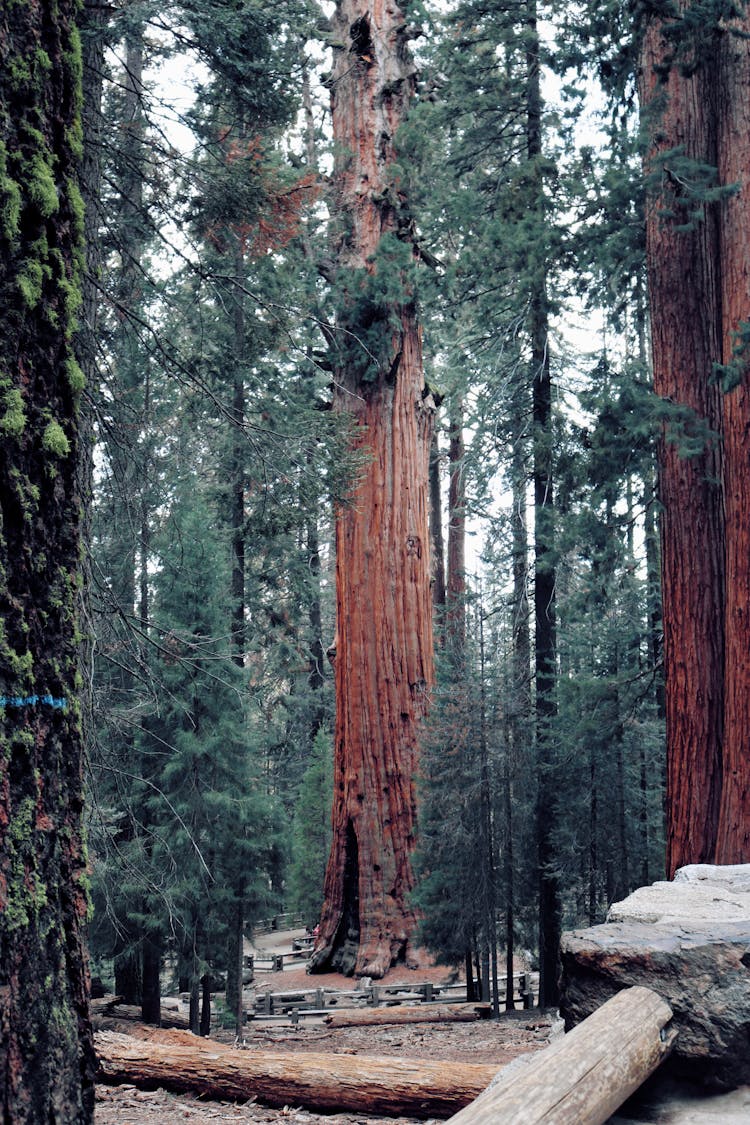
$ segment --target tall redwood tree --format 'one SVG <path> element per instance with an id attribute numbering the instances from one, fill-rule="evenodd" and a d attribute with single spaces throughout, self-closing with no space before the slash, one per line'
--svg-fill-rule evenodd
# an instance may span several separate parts
<path id="1" fill-rule="evenodd" d="M 720 140 L 718 164 L 720 182 L 739 187 L 722 205 L 720 230 L 722 254 L 721 270 L 722 362 L 725 369 L 731 369 L 730 384 L 722 397 L 724 510 L 726 523 L 726 569 L 723 780 L 715 858 L 718 863 L 750 862 L 750 389 L 748 369 L 750 336 L 750 17 L 746 3 L 740 6 L 741 16 L 720 35 L 718 105 Z"/>
<path id="2" fill-rule="evenodd" d="M 434 405 L 425 391 L 419 328 L 413 290 L 414 253 L 405 184 L 397 164 L 396 137 L 413 93 L 415 72 L 408 48 L 409 30 L 404 13 L 393 0 L 339 0 L 333 20 L 334 63 L 331 81 L 334 138 L 336 213 L 339 218 L 337 352 L 334 356 L 335 408 L 351 417 L 353 447 L 363 458 L 361 474 L 349 500 L 337 514 L 337 606 L 335 763 L 332 848 L 327 870 L 320 934 L 310 967 L 381 977 L 394 962 L 407 959 L 416 919 L 408 898 L 414 882 L 411 859 L 415 841 L 417 739 L 433 675 L 429 548 L 428 475 Z"/>
<path id="3" fill-rule="evenodd" d="M 80 540 L 81 499 L 77 479 L 78 403 L 83 377 L 71 349 L 83 266 L 83 206 L 77 182 L 81 143 L 81 53 L 73 0 L 23 0 L 0 7 L 0 334 L 4 343 L 0 370 L 0 834 L 0 1117 L 4 1122 L 82 1125 L 93 1120 L 95 1060 L 87 1004 L 87 965 L 83 936 L 87 910 L 85 853 L 82 838 L 82 741 L 79 703 L 77 614 L 81 569 Z"/>
<path id="4" fill-rule="evenodd" d="M 641 56 L 640 94 L 652 138 L 646 169 L 660 179 L 647 213 L 647 252 L 650 292 L 655 390 L 666 400 L 687 411 L 683 430 L 667 425 L 660 452 L 660 497 L 662 504 L 664 655 L 668 761 L 667 788 L 668 873 L 689 862 L 733 862 L 750 859 L 747 790 L 749 675 L 750 474 L 746 361 L 741 343 L 750 309 L 750 231 L 747 88 L 750 54 L 747 36 L 750 26 L 744 4 L 735 23 L 725 19 L 721 4 L 697 36 L 691 29 L 690 3 L 680 2 L 669 22 L 654 16 L 646 24 Z M 716 373 L 731 374 L 737 385 L 728 391 Z M 735 194 L 710 190 L 718 185 L 739 185 Z M 707 169 L 718 169 L 716 186 L 708 182 Z"/>

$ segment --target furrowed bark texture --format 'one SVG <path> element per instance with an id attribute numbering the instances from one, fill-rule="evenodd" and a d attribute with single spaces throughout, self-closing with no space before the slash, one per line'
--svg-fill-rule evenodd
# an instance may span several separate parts
<path id="1" fill-rule="evenodd" d="M 722 505 L 720 451 L 718 444 L 707 439 L 702 453 L 686 458 L 668 422 L 660 446 L 660 480 L 666 725 L 668 754 L 667 783 L 667 867 L 670 877 L 679 865 L 713 860 L 722 777 L 724 643 L 724 521 Z M 720 358 L 719 232 L 715 208 L 706 208 L 705 220 L 690 227 L 683 209 L 674 205 L 674 179 L 666 160 L 659 191 L 649 202 L 647 213 L 647 255 L 650 295 L 655 393 L 668 401 L 690 409 L 697 420 L 715 434 L 721 433 L 721 391 L 711 380 L 713 362 Z M 665 82 L 658 71 L 669 51 L 659 20 L 650 21 L 646 29 L 641 58 L 640 94 L 644 111 L 652 116 L 653 139 L 646 170 L 654 170 L 662 154 L 683 145 L 685 154 L 705 164 L 717 164 L 716 107 L 718 84 L 702 67 L 688 78 L 673 66 Z"/>
<path id="2" fill-rule="evenodd" d="M 641 96 L 646 111 L 654 114 L 650 167 L 661 170 L 661 188 L 648 213 L 647 238 L 656 391 L 667 400 L 685 406 L 718 437 L 688 459 L 665 436 L 661 451 L 661 479 L 666 705 L 668 758 L 668 872 L 692 862 L 734 863 L 750 861 L 750 800 L 747 781 L 750 740 L 750 405 L 747 370 L 747 327 L 750 308 L 750 207 L 748 202 L 750 159 L 748 88 L 750 81 L 750 18 L 743 4 L 737 21 L 723 20 L 701 32 L 699 65 L 686 70 L 675 64 L 665 73 L 663 64 L 671 49 L 657 20 L 647 26 L 642 55 Z M 737 185 L 738 191 L 719 202 L 704 204 L 700 222 L 690 216 L 696 202 L 686 194 L 684 181 L 670 167 L 670 151 L 678 147 L 701 164 L 717 167 L 719 185 Z M 722 389 L 715 365 L 733 375 Z"/>
<path id="3" fill-rule="evenodd" d="M 723 364 L 738 364 L 740 384 L 723 395 L 724 500 L 726 524 L 726 570 L 723 782 L 715 861 L 727 864 L 750 862 L 750 589 L 750 387 L 748 383 L 748 323 L 750 319 L 750 54 L 747 37 L 750 33 L 750 18 L 746 6 L 741 21 L 732 25 L 742 36 L 724 34 L 721 45 L 720 128 L 719 178 L 722 183 L 740 185 L 738 193 L 724 202 L 721 219 L 722 261 L 721 275 Z"/>
<path id="4" fill-rule="evenodd" d="M 82 1125 L 93 1120 L 95 1062 L 87 1003 L 88 971 L 83 936 L 87 907 L 86 862 L 82 838 L 82 739 L 77 677 L 81 502 L 77 482 L 78 402 L 83 377 L 71 350 L 83 263 L 83 208 L 76 175 L 81 146 L 80 43 L 73 18 L 78 7 L 70 0 L 20 0 L 0 6 L 0 333 L 3 343 L 0 371 L 0 1031 L 0 1119 L 6 1122 Z"/>
<path id="5" fill-rule="evenodd" d="M 341 0 L 335 12 L 332 110 L 337 159 L 334 175 L 338 214 L 342 216 L 338 250 L 339 300 L 335 362 L 335 408 L 352 418 L 352 448 L 364 457 L 362 472 L 350 498 L 337 514 L 337 614 L 335 759 L 332 850 L 328 864 L 319 939 L 311 961 L 312 972 L 330 966 L 344 972 L 379 977 L 396 961 L 405 960 L 416 919 L 407 897 L 414 883 L 411 860 L 415 839 L 415 786 L 418 731 L 433 678 L 428 475 L 434 404 L 424 391 L 420 334 L 413 291 L 414 251 L 406 197 L 396 164 L 395 134 L 405 116 L 415 81 L 404 15 L 394 2 Z"/>

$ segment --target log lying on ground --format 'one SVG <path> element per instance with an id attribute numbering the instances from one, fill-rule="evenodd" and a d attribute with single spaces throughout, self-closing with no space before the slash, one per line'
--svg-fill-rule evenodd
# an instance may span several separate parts
<path id="1" fill-rule="evenodd" d="M 105 1026 L 108 1019 L 138 1023 L 142 1023 L 142 1011 L 139 1006 L 122 1004 L 121 998 L 116 996 L 106 996 L 90 1000 L 90 1010 L 95 1029 L 98 1030 Z M 161 1007 L 161 1027 L 167 1029 L 176 1029 L 189 1030 L 189 1019 L 173 1009 Z"/>
<path id="2" fill-rule="evenodd" d="M 192 1092 L 208 1098 L 243 1101 L 254 1097 L 271 1106 L 298 1105 L 325 1111 L 333 1110 L 415 1117 L 446 1117 L 477 1097 L 497 1072 L 497 1066 L 428 1060 L 414 1061 L 393 1057 L 353 1056 L 328 1053 L 286 1053 L 235 1049 L 178 1031 L 162 1032 L 156 1030 L 147 1042 L 109 1031 L 96 1034 L 96 1048 L 99 1059 L 99 1080 L 109 1084 L 128 1083 L 147 1089 L 161 1087 L 177 1092 Z"/>
<path id="3" fill-rule="evenodd" d="M 477 1100 L 450 1119 L 451 1125 L 539 1125 L 601 1125 L 655 1070 L 670 1051 L 677 1033 L 670 1026 L 673 1011 L 657 994 L 647 988 L 635 987 L 619 993 L 569 1033 L 529 1059 L 521 1059 L 500 1071 L 487 1090 Z"/>
<path id="4" fill-rule="evenodd" d="M 89 1009 L 92 1016 L 107 1014 L 111 1014 L 112 1009 L 116 1006 L 123 1003 L 123 997 L 113 994 L 108 994 L 98 997 L 92 997 L 89 1001 Z"/>
<path id="5" fill-rule="evenodd" d="M 483 1018 L 489 1018 L 491 1011 L 491 1003 L 434 1004 L 429 1003 L 417 1005 L 404 1005 L 372 1009 L 341 1009 L 324 1016 L 322 1021 L 331 1028 L 368 1025 L 404 1024 L 438 1022 L 473 1022 Z"/>

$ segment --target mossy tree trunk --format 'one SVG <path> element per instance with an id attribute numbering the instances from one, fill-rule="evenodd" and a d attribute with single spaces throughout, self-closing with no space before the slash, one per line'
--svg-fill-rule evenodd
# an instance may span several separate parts
<path id="1" fill-rule="evenodd" d="M 71 350 L 83 263 L 83 208 L 77 180 L 81 145 L 81 54 L 73 0 L 21 0 L 0 10 L 0 323 L 4 349 L 0 369 L 0 653 L 0 1025 L 0 1117 L 15 1124 L 43 1122 L 70 1125 L 92 1121 L 95 1061 L 87 1005 L 88 971 L 83 932 L 87 911 L 86 860 L 82 834 L 82 740 L 79 702 L 77 608 L 80 595 L 80 499 L 77 476 L 78 402 L 83 376 Z"/>
<path id="2" fill-rule="evenodd" d="M 428 474 L 434 403 L 425 393 L 420 336 L 414 297 L 415 254 L 403 173 L 397 169 L 396 134 L 406 114 L 415 83 L 405 16 L 396 4 L 340 0 L 333 21 L 334 54 L 332 108 L 337 161 L 335 170 L 336 214 L 340 216 L 337 351 L 334 355 L 335 407 L 351 417 L 353 448 L 364 456 L 360 479 L 337 518 L 337 613 L 335 762 L 332 849 L 327 870 L 319 939 L 310 967 L 381 977 L 395 961 L 407 959 L 417 917 L 408 899 L 413 886 L 412 854 L 415 843 L 415 782 L 418 734 L 433 677 Z"/>

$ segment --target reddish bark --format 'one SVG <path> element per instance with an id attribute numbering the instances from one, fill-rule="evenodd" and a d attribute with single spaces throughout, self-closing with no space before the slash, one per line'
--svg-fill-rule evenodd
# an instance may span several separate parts
<path id="1" fill-rule="evenodd" d="M 701 453 L 686 458 L 668 422 L 660 447 L 660 478 L 666 727 L 667 731 L 667 866 L 670 876 L 680 864 L 713 860 L 722 774 L 724 643 L 724 525 L 719 444 L 706 439 Z M 675 202 L 675 181 L 666 162 L 659 189 L 647 209 L 647 256 L 650 293 L 655 391 L 664 399 L 692 411 L 696 420 L 718 435 L 721 429 L 721 393 L 711 379 L 714 361 L 721 355 L 718 227 L 715 209 L 708 207 L 703 222 L 688 224 L 685 209 Z M 660 155 L 682 145 L 686 156 L 715 166 L 717 159 L 715 75 L 701 68 L 688 78 L 673 66 L 664 82 L 658 72 L 669 52 L 659 20 L 647 24 L 641 58 L 640 92 L 643 109 L 655 119 L 654 139 L 647 160 L 647 170 L 657 168 Z"/>
<path id="2" fill-rule="evenodd" d="M 715 858 L 718 863 L 750 862 L 750 667 L 750 387 L 748 383 L 747 341 L 742 354 L 738 354 L 739 338 L 750 320 L 750 103 L 747 92 L 750 88 L 750 16 L 745 6 L 739 27 L 742 37 L 726 33 L 722 36 L 719 97 L 720 129 L 719 175 L 721 183 L 741 185 L 738 192 L 723 203 L 721 219 L 721 294 L 723 365 L 738 364 L 740 384 L 723 396 L 723 474 L 726 529 L 726 571 L 723 782 Z"/>
<path id="3" fill-rule="evenodd" d="M 350 500 L 337 514 L 337 615 L 335 763 L 332 848 L 327 870 L 319 939 L 309 967 L 380 977 L 396 961 L 406 959 L 416 919 L 408 898 L 414 883 L 411 860 L 415 839 L 415 775 L 418 733 L 433 678 L 429 545 L 428 469 L 434 405 L 424 392 L 420 333 L 405 261 L 414 260 L 407 203 L 395 161 L 394 139 L 413 92 L 414 70 L 407 47 L 408 31 L 400 8 L 383 0 L 340 0 L 334 18 L 335 52 L 332 85 L 332 109 L 337 158 L 334 178 L 343 230 L 338 256 L 342 285 L 335 362 L 336 409 L 352 417 L 352 448 L 366 459 Z M 376 258 L 386 235 L 392 256 L 389 262 Z"/>

